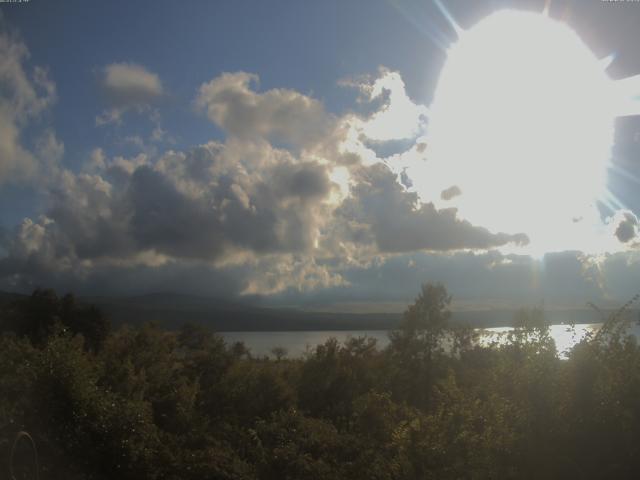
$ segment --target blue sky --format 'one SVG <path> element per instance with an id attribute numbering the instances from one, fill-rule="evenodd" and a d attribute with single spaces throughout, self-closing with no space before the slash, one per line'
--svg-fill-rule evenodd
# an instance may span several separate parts
<path id="1" fill-rule="evenodd" d="M 94 113 L 103 107 L 96 85 L 96 70 L 109 63 L 118 62 L 140 63 L 160 76 L 170 93 L 163 103 L 167 124 L 184 145 L 192 145 L 220 135 L 211 125 L 194 116 L 191 106 L 194 91 L 202 83 L 223 72 L 245 71 L 259 74 L 261 89 L 288 88 L 312 95 L 324 102 L 329 110 L 339 112 L 352 106 L 353 93 L 336 88 L 338 80 L 351 75 L 373 72 L 381 65 L 402 72 L 413 96 L 426 101 L 432 93 L 437 73 L 428 69 L 434 57 L 441 63 L 444 55 L 395 8 L 386 2 L 226 2 L 195 1 L 183 6 L 168 2 L 95 2 L 72 1 L 55 3 L 34 1 L 24 5 L 3 7 L 6 22 L 20 31 L 31 52 L 33 64 L 48 65 L 57 84 L 60 101 L 53 113 L 70 155 L 80 155 L 103 139 L 104 133 L 93 128 Z M 435 7 L 428 5 L 424 15 L 435 14 Z"/>
<path id="2" fill-rule="evenodd" d="M 12 108 L 1 127 L 19 133 L 7 146 L 7 165 L 0 187 L 0 287 L 23 291 L 42 284 L 89 293 L 134 294 L 160 290 L 239 298 L 262 297 L 289 304 L 390 303 L 411 299 L 421 281 L 443 280 L 463 304 L 551 301 L 572 304 L 595 298 L 613 302 L 634 291 L 629 285 L 640 269 L 635 238 L 640 202 L 637 185 L 640 123 L 636 117 L 618 118 L 609 187 L 621 204 L 602 218 L 609 231 L 622 221 L 632 234 L 622 246 L 594 254 L 576 247 L 535 257 L 523 246 L 531 233 L 476 224 L 440 205 L 403 178 L 413 162 L 429 161 L 429 122 L 426 118 L 449 47 L 457 38 L 444 9 L 466 30 L 492 12 L 509 7 L 541 13 L 545 1 L 450 1 L 405 1 L 265 2 L 261 1 L 105 2 L 32 0 L 18 4 L 0 4 L 5 52 L 14 52 L 2 73 L 2 100 Z M 552 2 L 550 15 L 573 28 L 597 57 L 616 54 L 608 75 L 616 80 L 640 73 L 639 37 L 640 5 L 590 1 Z M 563 289 L 541 288 L 539 282 L 558 260 L 575 286 Z M 470 287 L 468 278 L 487 279 L 482 288 Z M 505 285 L 522 287 L 505 293 Z"/>
<path id="3" fill-rule="evenodd" d="M 30 63 L 48 67 L 57 87 L 59 101 L 50 113 L 59 135 L 65 142 L 65 164 L 76 169 L 97 144 L 114 153 L 133 153 L 117 138 L 136 133 L 145 134 L 153 128 L 144 118 L 129 118 L 124 134 L 121 129 L 96 129 L 94 118 L 105 106 L 97 82 L 99 68 L 114 62 L 139 63 L 160 76 L 169 93 L 161 102 L 164 127 L 172 133 L 176 147 L 188 147 L 222 136 L 220 130 L 193 113 L 193 93 L 201 83 L 223 72 L 245 71 L 259 74 L 261 89 L 291 88 L 322 100 L 329 110 L 338 113 L 353 107 L 354 92 L 336 87 L 338 80 L 352 75 L 374 72 L 381 65 L 402 71 L 411 94 L 426 102 L 433 92 L 438 70 L 429 67 L 435 57 L 439 63 L 445 59 L 442 51 L 388 2 L 267 2 L 251 1 L 225 2 L 195 1 L 181 7 L 170 2 L 140 1 L 134 3 L 124 1 L 102 2 L 68 1 L 55 3 L 33 0 L 26 4 L 1 6 L 8 29 L 17 30 L 31 52 Z M 31 211 L 14 207 L 16 203 L 31 208 L 32 201 L 11 190 L 1 192 L 4 205 L 12 204 L 11 209 L 6 208 L 2 219 L 18 220 Z M 443 32 L 449 29 L 434 6 L 428 4 L 420 10 L 425 18 L 436 17 Z"/>

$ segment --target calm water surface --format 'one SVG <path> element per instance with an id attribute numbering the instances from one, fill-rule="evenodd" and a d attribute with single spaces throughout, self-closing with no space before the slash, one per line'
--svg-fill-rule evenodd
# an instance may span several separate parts
<path id="1" fill-rule="evenodd" d="M 223 336 L 227 342 L 243 341 L 253 354 L 258 356 L 269 355 L 273 347 L 284 347 L 288 352 L 288 357 L 300 357 L 307 351 L 333 337 L 341 342 L 354 337 L 370 337 L 376 339 L 378 347 L 382 348 L 389 344 L 388 330 L 359 330 L 357 331 L 294 331 L 272 332 L 222 332 Z M 589 332 L 594 332 L 598 330 L 601 324 L 578 324 L 573 331 L 567 325 L 551 325 L 550 330 L 560 356 L 578 342 Z M 512 329 L 509 327 L 483 329 L 482 343 L 487 344 L 493 341 L 500 341 L 500 336 Z M 634 325 L 630 332 L 640 339 L 640 327 Z"/>

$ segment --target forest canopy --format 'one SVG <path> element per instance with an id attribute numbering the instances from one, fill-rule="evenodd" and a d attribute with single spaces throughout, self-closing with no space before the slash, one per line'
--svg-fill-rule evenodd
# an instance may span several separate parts
<path id="1" fill-rule="evenodd" d="M 407 308 L 401 327 L 390 333 L 390 345 L 380 349 L 372 338 L 353 338 L 341 344 L 332 338 L 299 358 L 289 358 L 284 348 L 275 348 L 271 356 L 254 356 L 242 343 L 226 344 L 222 337 L 201 326 L 186 324 L 178 331 L 165 331 L 154 325 L 113 329 L 99 309 L 81 304 L 71 295 L 61 297 L 45 289 L 3 304 L 0 319 L 0 450 L 6 459 L 19 431 L 27 432 L 36 444 L 41 478 L 92 479 L 402 479 L 515 478 L 635 478 L 640 455 L 640 351 L 634 337 L 626 334 L 624 312 L 609 320 L 598 334 L 586 337 L 560 360 L 542 310 L 524 310 L 518 315 L 518 326 L 501 341 L 488 345 L 477 341 L 477 331 L 450 325 L 450 296 L 441 284 L 425 284 L 415 302 Z M 27 443 L 19 440 L 13 464 L 16 478 L 33 476 L 32 454 Z"/>

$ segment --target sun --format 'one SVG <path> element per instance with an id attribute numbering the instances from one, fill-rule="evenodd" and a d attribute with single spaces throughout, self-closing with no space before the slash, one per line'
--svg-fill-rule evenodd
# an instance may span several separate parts
<path id="1" fill-rule="evenodd" d="M 457 207 L 460 216 L 494 231 L 527 233 L 531 241 L 531 248 L 541 252 L 570 248 L 589 250 L 582 229 L 597 212 L 595 204 L 604 194 L 613 138 L 616 109 L 614 82 L 607 76 L 606 67 L 567 25 L 540 14 L 516 11 L 500 11 L 485 18 L 469 30 L 460 32 L 460 38 L 449 50 L 429 112 L 428 135 L 429 158 L 417 188 L 421 196 L 438 197 L 437 204 Z M 439 194 L 446 190 L 461 193 L 453 197 Z"/>

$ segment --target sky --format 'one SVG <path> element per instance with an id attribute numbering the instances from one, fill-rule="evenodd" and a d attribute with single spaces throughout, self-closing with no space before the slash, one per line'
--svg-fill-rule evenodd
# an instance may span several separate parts
<path id="1" fill-rule="evenodd" d="M 331 310 L 399 310 L 415 296 L 422 282 L 442 281 L 453 295 L 455 308 L 500 308 L 541 304 L 566 307 L 621 304 L 640 291 L 640 188 L 640 122 L 635 101 L 640 100 L 640 54 L 640 3 L 599 1 L 277 1 L 104 2 L 33 0 L 0 4 L 0 290 L 28 292 L 39 285 L 86 295 L 133 295 L 168 292 L 216 297 L 235 301 Z M 591 77 L 592 58 L 608 63 Z M 597 79 L 611 91 L 624 92 L 610 101 Z M 520 12 L 513 17 L 490 17 L 504 11 Z M 567 57 L 560 56 L 567 38 Z"/>

